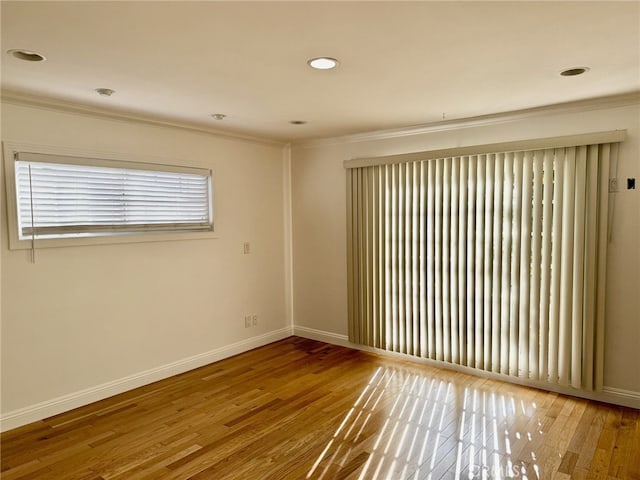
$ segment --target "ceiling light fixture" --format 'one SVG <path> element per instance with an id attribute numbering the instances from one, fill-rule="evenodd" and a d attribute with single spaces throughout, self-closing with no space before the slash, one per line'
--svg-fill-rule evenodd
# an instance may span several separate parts
<path id="1" fill-rule="evenodd" d="M 105 97 L 109 97 L 115 93 L 115 91 L 111 89 L 107 88 L 96 88 L 95 91 L 101 96 Z"/>
<path id="2" fill-rule="evenodd" d="M 38 53 L 34 51 L 19 49 L 12 49 L 7 51 L 8 54 L 18 59 L 31 62 L 40 62 L 46 60 L 46 59 L 43 55 Z"/>
<path id="3" fill-rule="evenodd" d="M 226 118 L 226 115 L 224 114 L 219 113 L 215 113 L 210 116 L 216 120 L 222 120 Z"/>
<path id="4" fill-rule="evenodd" d="M 571 67 L 573 68 L 566 69 L 560 72 L 561 77 L 562 76 L 575 76 L 583 74 L 591 69 L 588 68 L 590 67 Z"/>
<path id="5" fill-rule="evenodd" d="M 339 62 L 335 58 L 327 57 L 319 57 L 308 60 L 307 64 L 314 69 L 325 70 L 329 70 L 337 67 Z"/>
<path id="6" fill-rule="evenodd" d="M 293 120 L 289 122 L 289 123 L 293 125 L 303 125 L 307 123 L 306 121 L 300 120 Z"/>

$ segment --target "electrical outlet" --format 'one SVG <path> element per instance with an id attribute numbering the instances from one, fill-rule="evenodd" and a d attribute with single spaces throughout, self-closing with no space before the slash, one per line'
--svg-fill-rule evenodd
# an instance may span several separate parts
<path id="1" fill-rule="evenodd" d="M 258 324 L 258 317 L 257 315 L 253 315 L 252 320 L 252 322 L 253 326 L 257 326 Z"/>
<path id="2" fill-rule="evenodd" d="M 250 328 L 252 325 L 252 318 L 250 315 L 246 315 L 244 320 L 245 324 L 245 328 Z"/>
<path id="3" fill-rule="evenodd" d="M 615 193 L 619 191 L 618 179 L 616 178 L 610 178 L 609 181 L 609 193 Z"/>

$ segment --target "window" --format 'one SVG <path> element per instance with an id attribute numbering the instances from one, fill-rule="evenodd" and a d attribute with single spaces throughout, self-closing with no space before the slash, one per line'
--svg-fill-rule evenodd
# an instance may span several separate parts
<path id="1" fill-rule="evenodd" d="M 150 240 L 162 239 L 148 234 L 199 232 L 213 232 L 211 171 L 207 169 L 122 161 L 11 150 L 8 163 L 12 165 L 7 170 L 8 198 L 14 207 L 15 217 L 9 226 L 14 229 L 12 248 L 28 248 L 35 241 L 43 247 L 48 240 L 102 238 L 104 243 L 105 237 L 127 237 L 127 241 L 139 241 L 141 233 Z"/>
<path id="2" fill-rule="evenodd" d="M 349 340 L 370 346 L 500 374 L 588 390 L 600 388 L 602 379 L 602 345 L 607 212 L 606 185 L 611 159 L 615 159 L 624 132 L 604 132 L 600 134 L 544 139 L 520 145 L 498 144 L 375 159 L 356 159 L 346 162 L 347 178 Z"/>

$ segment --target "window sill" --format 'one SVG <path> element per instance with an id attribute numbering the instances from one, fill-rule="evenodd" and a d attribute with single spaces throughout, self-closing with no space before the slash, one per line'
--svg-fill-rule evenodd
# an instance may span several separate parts
<path id="1" fill-rule="evenodd" d="M 35 239 L 35 249 L 85 246 L 136 243 L 159 242 L 194 240 L 212 240 L 220 237 L 214 232 L 146 232 L 144 233 L 130 233 L 99 235 L 82 237 L 50 238 L 44 239 Z M 21 240 L 10 238 L 9 250 L 27 250 L 32 248 L 32 241 L 28 239 Z"/>

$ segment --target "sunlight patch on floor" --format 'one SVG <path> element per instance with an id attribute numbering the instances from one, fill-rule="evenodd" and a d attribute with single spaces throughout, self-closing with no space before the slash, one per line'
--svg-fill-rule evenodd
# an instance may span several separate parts
<path id="1" fill-rule="evenodd" d="M 520 478 L 528 480 L 540 480 L 540 468 L 536 461 L 536 449 L 542 442 L 543 433 L 535 403 L 483 389 L 461 385 L 397 368 L 379 367 L 348 412 L 307 474 L 306 478 L 319 480 L 332 478 L 344 468 L 351 479 L 362 480 L 420 480 L 448 478 L 463 479 L 487 479 Z"/>

